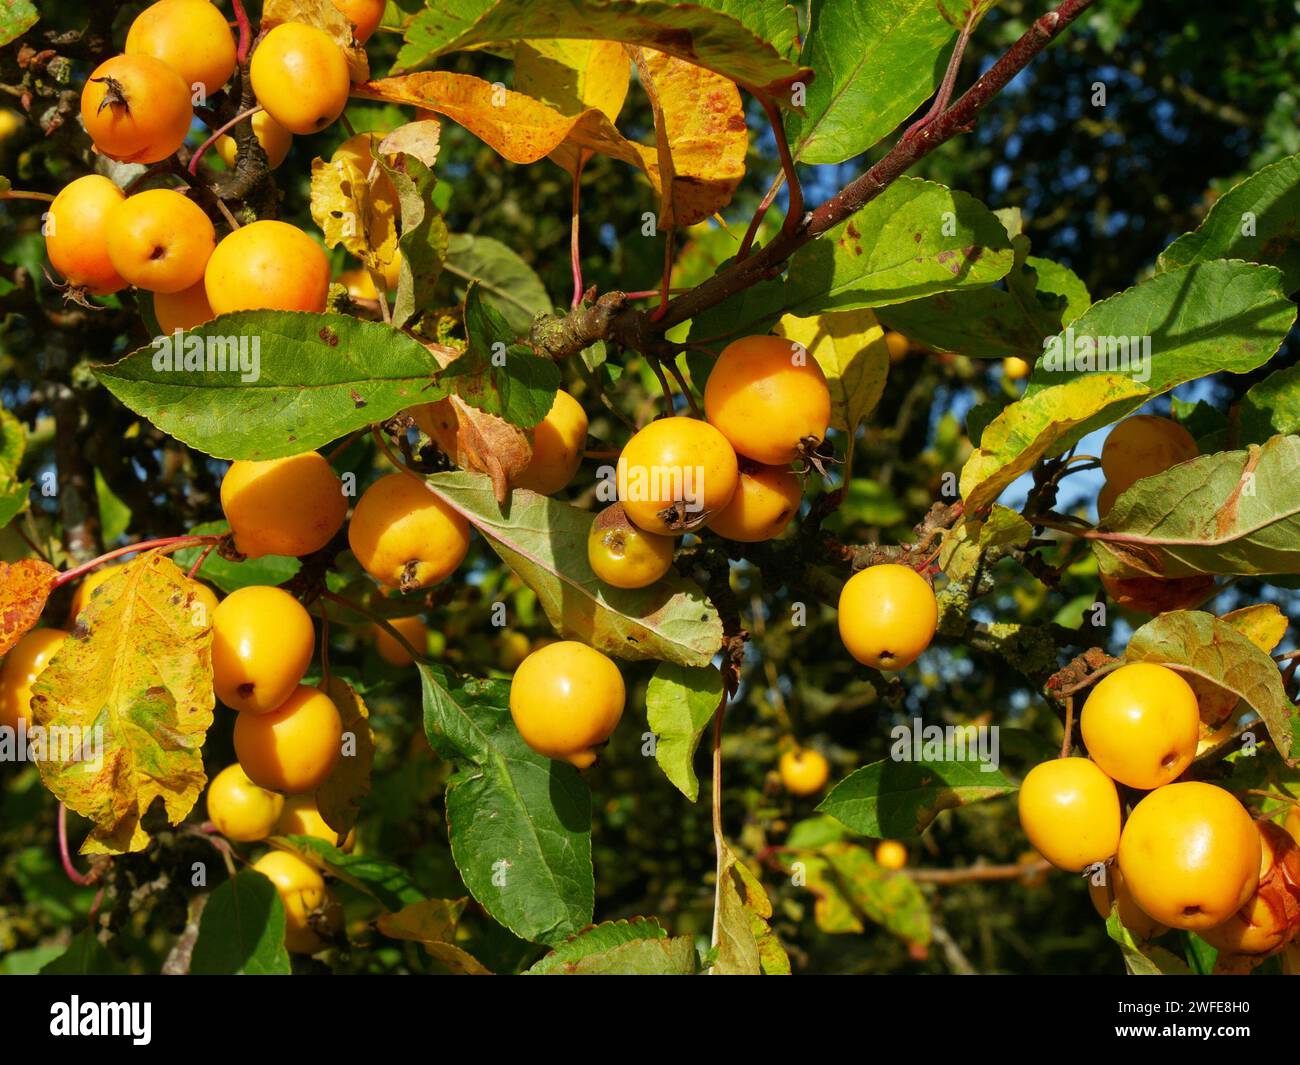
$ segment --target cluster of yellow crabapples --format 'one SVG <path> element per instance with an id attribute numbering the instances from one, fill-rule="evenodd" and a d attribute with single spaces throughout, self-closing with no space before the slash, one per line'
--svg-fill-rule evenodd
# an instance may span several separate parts
<path id="1" fill-rule="evenodd" d="M 1158 663 L 1139 662 L 1120 666 L 1100 679 L 1085 700 L 1078 727 L 1089 757 L 1062 757 L 1036 765 L 1025 777 L 1019 795 L 1019 819 L 1029 840 L 1042 857 L 1060 869 L 1087 875 L 1094 905 L 1106 917 L 1117 903 L 1120 920 L 1138 940 L 1148 940 L 1172 928 L 1192 930 L 1225 955 L 1259 958 L 1282 950 L 1300 927 L 1300 850 L 1293 835 L 1300 836 L 1300 807 L 1290 805 L 1285 830 L 1265 820 L 1256 821 L 1234 794 L 1212 783 L 1178 779 L 1194 761 L 1201 743 L 1201 711 L 1195 690 L 1178 672 Z M 1131 790 L 1122 799 L 1118 785 Z"/>
<path id="2" fill-rule="evenodd" d="M 193 328 L 220 314 L 243 310 L 325 311 L 331 270 L 323 247 L 300 228 L 265 218 L 236 228 L 219 240 L 207 212 L 181 191 L 162 187 L 127 195 L 107 177 L 93 173 L 70 182 L 54 199 L 44 227 L 48 257 L 69 288 L 82 296 L 107 296 L 131 286 L 152 294 L 154 315 L 163 333 Z M 237 47 L 224 15 L 208 0 L 161 0 L 140 13 L 129 29 L 124 52 L 98 65 L 85 84 L 81 100 L 81 118 L 98 154 L 121 162 L 151 164 L 170 158 L 183 144 L 194 119 L 193 98 L 211 96 L 229 81 L 237 67 Z M 347 54 L 324 30 L 303 23 L 287 22 L 274 26 L 255 46 L 248 73 L 261 109 L 248 119 L 272 169 L 285 160 L 293 135 L 319 132 L 341 116 L 351 91 Z M 352 24 L 355 39 L 363 44 L 382 19 L 384 0 L 334 0 Z M 365 175 L 372 169 L 374 136 L 362 133 L 346 142 L 335 156 L 351 159 Z M 237 148 L 228 134 L 212 146 L 233 167 Z M 398 261 L 382 272 L 388 289 L 395 287 Z"/>
<path id="3" fill-rule="evenodd" d="M 652 469 L 678 485 L 695 470 L 694 510 L 681 499 L 626 497 L 593 520 L 587 547 L 591 567 L 602 582 L 620 589 L 647 588 L 667 573 L 680 536 L 704 526 L 732 540 L 759 541 L 780 535 L 799 509 L 802 485 L 792 466 L 826 433 L 831 409 L 827 384 L 819 367 L 786 340 L 768 336 L 738 340 L 720 354 L 705 388 L 705 420 L 682 416 L 657 419 L 633 435 L 621 453 L 622 484 L 647 483 L 636 471 Z M 209 817 L 227 838 L 249 842 L 276 832 L 305 831 L 335 841 L 312 800 L 341 757 L 342 720 L 331 692 L 303 684 L 316 641 L 309 612 L 283 588 L 241 587 L 219 602 L 209 588 L 195 581 L 195 593 L 211 612 L 214 693 L 238 714 L 233 737 L 238 761 L 211 782 Z M 221 502 L 237 551 L 247 558 L 309 555 L 326 547 L 347 521 L 347 541 L 359 565 L 391 596 L 426 589 L 453 574 L 469 550 L 468 521 L 409 469 L 383 475 L 363 491 L 351 513 L 342 481 L 323 456 L 314 451 L 283 459 L 232 462 L 221 484 Z M 539 754 L 589 767 L 623 715 L 626 687 L 613 660 L 580 641 L 546 643 L 522 659 L 511 682 L 510 711 L 522 738 Z M 848 579 L 839 601 L 839 628 L 846 647 L 857 660 L 880 670 L 901 670 L 923 652 L 934 635 L 938 613 L 931 585 L 908 566 L 887 564 L 866 568 Z M 588 421 L 577 401 L 561 390 L 546 418 L 531 432 L 533 456 L 512 487 L 552 494 L 570 483 L 582 461 Z M 329 901 L 318 872 L 292 855 L 274 851 L 256 863 L 286 894 L 291 943 L 316 950 L 322 910 L 301 900 Z M 0 725 L 31 717 L 31 687 L 67 633 L 46 627 L 29 632 L 0 663 Z M 820 752 L 797 747 L 782 754 L 779 771 L 790 793 L 810 795 L 825 785 L 830 767 Z M 454 409 L 443 400 L 412 409 L 412 417 L 435 441 L 444 440 Z M 74 618 L 116 567 L 100 567 L 81 581 L 73 608 Z M 408 648 L 381 629 L 376 635 L 380 654 L 398 666 L 413 661 Z M 426 636 L 422 620 L 413 616 L 392 622 L 406 640 Z M 896 869 L 906 857 L 888 840 L 881 861 Z"/>

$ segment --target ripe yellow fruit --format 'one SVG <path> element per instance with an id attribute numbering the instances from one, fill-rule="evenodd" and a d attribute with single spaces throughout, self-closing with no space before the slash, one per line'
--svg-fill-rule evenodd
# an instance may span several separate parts
<path id="1" fill-rule="evenodd" d="M 315 797 L 311 795 L 297 795 L 284 800 L 283 811 L 274 827 L 274 834 L 311 836 L 335 845 L 345 852 L 351 852 L 355 844 L 355 829 L 349 832 L 341 845 L 338 844 L 338 833 L 321 817 Z"/>
<path id="2" fill-rule="evenodd" d="M 357 504 L 348 528 L 349 544 L 359 563 L 380 584 L 406 591 L 433 586 L 448 577 L 464 560 L 469 544 L 469 525 L 461 515 L 413 477 L 399 472 L 381 477 L 364 492 Z"/>
<path id="3" fill-rule="evenodd" d="M 895 840 L 882 840 L 877 846 L 875 853 L 875 862 L 886 869 L 897 870 L 904 868 L 907 862 L 908 854 L 906 847 L 900 842 Z"/>
<path id="4" fill-rule="evenodd" d="M 0 727 L 16 729 L 21 718 L 29 728 L 34 718 L 30 706 L 33 685 L 68 636 L 67 631 L 51 628 L 39 628 L 27 632 L 8 652 L 0 663 Z"/>
<path id="5" fill-rule="evenodd" d="M 531 430 L 532 456 L 526 468 L 512 479 L 512 486 L 545 495 L 553 494 L 569 484 L 580 466 L 588 429 L 588 419 L 581 405 L 567 392 L 559 390 L 546 418 Z"/>
<path id="6" fill-rule="evenodd" d="M 1089 693 L 1080 717 L 1080 732 L 1092 760 L 1113 779 L 1136 789 L 1150 790 L 1169 783 L 1179 776 L 1194 759 L 1199 740 L 1200 722 L 1197 699 L 1190 685 L 1176 672 L 1157 663 L 1140 662 L 1124 665 L 1102 678 Z"/>
<path id="7" fill-rule="evenodd" d="M 252 868 L 272 881 L 285 909 L 285 946 L 293 953 L 311 954 L 317 952 L 325 945 L 313 927 L 328 905 L 329 895 L 320 872 L 297 856 L 284 851 L 272 850 L 253 863 Z"/>
<path id="8" fill-rule="evenodd" d="M 794 796 L 807 796 L 819 792 L 825 785 L 828 779 L 830 768 L 827 759 L 819 752 L 810 748 L 794 748 L 783 753 L 779 760 L 779 771 L 784 788 Z"/>
<path id="9" fill-rule="evenodd" d="M 371 627 L 376 651 L 383 660 L 394 666 L 403 667 L 411 665 L 414 660 L 408 650 L 384 628 L 376 624 Z M 417 616 L 389 619 L 389 623 L 418 651 L 423 653 L 427 644 L 429 630 L 422 618 Z"/>
<path id="10" fill-rule="evenodd" d="M 1106 869 L 1105 881 L 1099 884 L 1089 877 L 1089 894 L 1097 913 L 1104 919 L 1109 918 L 1113 901 L 1118 903 L 1120 922 L 1139 940 L 1150 940 L 1166 932 L 1167 928 L 1153 919 L 1140 908 L 1134 900 L 1117 863 L 1111 863 Z"/>
<path id="11" fill-rule="evenodd" d="M 891 363 L 897 364 L 903 361 L 910 353 L 911 345 L 908 339 L 902 334 L 888 329 L 883 336 L 888 350 Z"/>
<path id="12" fill-rule="evenodd" d="M 1199 448 L 1190 433 L 1177 423 L 1167 418 L 1151 415 L 1137 415 L 1119 422 L 1106 437 L 1101 456 L 1102 470 L 1118 496 L 1138 480 L 1163 472 L 1173 466 L 1199 456 Z"/>
<path id="13" fill-rule="evenodd" d="M 1116 853 L 1121 837 L 1121 810 L 1115 783 L 1093 763 L 1085 758 L 1067 757 L 1040 763 L 1025 776 L 1018 797 L 1019 820 L 1027 838 L 1042 857 L 1060 869 L 1077 873 L 1096 863 L 1108 860 Z"/>
<path id="14" fill-rule="evenodd" d="M 1170 927 L 1198 930 L 1221 924 L 1244 905 L 1258 885 L 1261 856 L 1260 838 L 1249 813 L 1232 794 L 1215 785 L 1194 781 L 1169 784 L 1146 795 L 1129 814 L 1118 849 L 1120 867 L 1137 905 L 1154 919 Z"/>
<path id="15" fill-rule="evenodd" d="M 204 281 L 209 303 L 216 314 L 259 309 L 320 312 L 326 308 L 330 275 L 329 261 L 322 247 L 304 232 L 289 224 L 273 220 L 259 220 L 235 230 L 221 240 L 208 261 Z"/>
<path id="16" fill-rule="evenodd" d="M 125 200 L 124 194 L 112 181 L 100 175 L 92 174 L 74 180 L 62 189 L 51 204 L 44 228 L 47 253 L 54 268 L 70 284 L 84 289 L 91 295 L 107 295 L 124 289 L 127 284 L 114 267 L 108 250 L 108 219 L 112 211 Z"/>
<path id="17" fill-rule="evenodd" d="M 302 23 L 286 22 L 273 27 L 253 51 L 250 67 L 252 87 L 259 103 L 285 128 L 294 134 L 310 134 L 326 128 L 341 115 L 346 105 L 350 89 L 348 64 L 344 51 L 322 30 Z"/>
<path id="18" fill-rule="evenodd" d="M 109 255 L 118 273 L 131 284 L 151 292 L 173 293 L 182 291 L 203 280 L 206 266 L 216 244 L 215 229 L 205 213 L 194 201 L 171 189 L 152 189 L 130 196 L 109 213 L 107 234 Z"/>
<path id="19" fill-rule="evenodd" d="M 296 690 L 311 660 L 315 638 L 311 617 L 299 602 L 282 589 L 265 586 L 251 586 L 235 590 L 214 610 L 212 655 L 215 692 L 221 701 L 235 710 L 253 712 L 248 717 L 277 710 Z"/>
<path id="20" fill-rule="evenodd" d="M 721 431 L 738 453 L 766 465 L 787 465 L 822 441 L 830 421 L 831 403 L 827 381 L 818 363 L 803 347 L 784 338 L 772 336 L 751 336 L 730 343 L 717 358 L 705 385 L 704 402 L 707 421 Z"/>
<path id="21" fill-rule="evenodd" d="M 168 335 L 178 329 L 188 331 L 206 323 L 215 317 L 207 297 L 205 283 L 202 277 L 189 288 L 173 293 L 156 293 L 153 302 L 154 313 L 162 335 Z"/>
<path id="22" fill-rule="evenodd" d="M 255 785 L 237 763 L 224 768 L 209 784 L 207 799 L 208 818 L 222 835 L 234 842 L 252 842 L 264 839 L 272 833 L 285 805 L 284 797 Z"/>
<path id="23" fill-rule="evenodd" d="M 1017 357 L 1007 357 L 1002 360 L 1002 364 L 1004 376 L 1010 380 L 1021 380 L 1029 376 L 1033 367 L 1027 360 Z"/>
<path id="24" fill-rule="evenodd" d="M 221 484 L 221 505 L 234 535 L 236 548 L 251 560 L 268 555 L 300 557 L 324 548 L 343 525 L 349 504 L 341 481 L 324 457 L 313 451 L 288 458 L 259 461 L 236 460 L 230 467 Z"/>
<path id="25" fill-rule="evenodd" d="M 292 143 L 292 134 L 275 120 L 269 113 L 264 110 L 255 113 L 250 119 L 255 137 L 266 156 L 269 169 L 275 170 L 284 162 Z M 235 137 L 226 133 L 220 137 L 213 147 L 225 164 L 232 169 L 236 166 L 238 153 L 238 144 Z"/>
<path id="26" fill-rule="evenodd" d="M 1277 826 L 1266 822 L 1256 822 L 1261 844 L 1261 857 L 1258 887 L 1244 905 L 1223 924 L 1202 930 L 1199 936 L 1222 953 L 1262 957 L 1277 951 L 1293 939 L 1300 921 L 1300 849 L 1289 834 Z"/>
<path id="27" fill-rule="evenodd" d="M 386 0 L 333 0 L 334 4 L 346 16 L 353 26 L 353 35 L 358 43 L 365 43 L 374 33 L 382 20 L 386 6 Z"/>
<path id="28" fill-rule="evenodd" d="M 611 659 L 587 645 L 573 641 L 558 641 L 531 653 L 517 669 L 510 688 L 510 711 L 521 737 L 533 750 L 549 758 L 565 760 L 582 770 L 596 761 L 598 747 L 606 741 L 620 720 L 625 702 L 625 688 L 621 674 Z"/>
<path id="29" fill-rule="evenodd" d="M 175 69 L 189 87 L 202 86 L 206 97 L 214 94 L 230 79 L 237 65 L 237 54 L 234 39 L 225 16 L 208 0 L 159 0 L 139 14 L 132 23 L 125 42 L 125 54 L 130 55 L 149 55 Z"/>
<path id="30" fill-rule="evenodd" d="M 743 460 L 740 465 L 738 486 L 729 503 L 706 524 L 718 535 L 737 542 L 762 542 L 778 537 L 796 516 L 802 499 L 802 486 L 799 476 L 788 467 L 765 466 Z"/>
<path id="31" fill-rule="evenodd" d="M 219 603 L 218 597 L 212 589 L 205 584 L 191 580 L 188 584 L 193 594 L 193 598 L 190 604 L 190 617 L 191 623 L 200 628 L 209 628 L 215 623 L 215 613 Z"/>
<path id="32" fill-rule="evenodd" d="M 671 567 L 677 542 L 675 538 L 646 532 L 633 525 L 627 518 L 621 504 L 614 503 L 601 512 L 592 523 L 587 542 L 588 559 L 593 571 L 601 581 L 614 587 L 625 589 L 636 589 L 649 586 L 663 577 Z"/>
<path id="33" fill-rule="evenodd" d="M 90 600 L 96 589 L 101 586 L 117 574 L 123 563 L 118 563 L 111 565 L 103 565 L 89 572 L 80 581 L 74 593 L 69 613 L 69 620 L 74 622 Z"/>
<path id="34" fill-rule="evenodd" d="M 161 60 L 145 55 L 119 55 L 109 59 L 96 68 L 84 86 L 81 98 L 81 112 L 83 123 L 99 153 L 121 162 L 149 164 L 166 159 L 181 147 L 189 130 L 193 115 L 190 87 L 177 72 Z"/>
<path id="35" fill-rule="evenodd" d="M 729 503 L 738 485 L 739 473 L 737 455 L 724 435 L 707 422 L 681 415 L 655 420 L 636 433 L 621 452 L 617 467 L 618 494 L 628 518 L 643 530 L 661 535 L 679 536 L 700 526 Z"/>
<path id="36" fill-rule="evenodd" d="M 840 635 L 845 646 L 857 661 L 879 670 L 894 671 L 903 669 L 912 662 L 929 646 L 937 627 L 937 605 L 932 588 L 926 580 L 909 567 L 896 564 L 882 564 L 869 567 L 853 575 L 845 585 L 839 598 L 838 617 Z"/>
<path id="37" fill-rule="evenodd" d="M 1284 822 L 1284 827 L 1299 844 L 1300 842 L 1300 806 L 1295 805 L 1291 805 L 1288 809 Z"/>
<path id="38" fill-rule="evenodd" d="M 239 762 L 251 780 L 263 787 L 290 795 L 314 792 L 329 777 L 341 755 L 342 721 L 335 703 L 320 689 L 300 684 L 281 705 L 269 713 L 239 715 L 235 723 L 234 744 Z"/>

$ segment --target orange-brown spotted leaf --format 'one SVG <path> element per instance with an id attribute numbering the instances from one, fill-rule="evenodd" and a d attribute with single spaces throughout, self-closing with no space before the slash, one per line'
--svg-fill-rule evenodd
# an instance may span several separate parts
<path id="1" fill-rule="evenodd" d="M 525 431 L 502 418 L 472 406 L 456 395 L 451 395 L 430 405 L 430 416 L 437 431 L 435 439 L 455 465 L 471 472 L 487 474 L 491 478 L 495 499 L 503 506 L 509 493 L 509 480 L 526 468 L 532 456 L 532 445 Z"/>
<path id="2" fill-rule="evenodd" d="M 266 31 L 283 22 L 294 22 L 312 25 L 326 32 L 343 50 L 348 62 L 350 79 L 353 83 L 364 81 L 370 76 L 366 49 L 356 42 L 352 32 L 352 24 L 333 0 L 263 0 L 260 24 L 261 30 Z"/>
<path id="3" fill-rule="evenodd" d="M 376 167 L 374 179 L 351 159 L 340 156 L 327 161 L 316 159 L 312 163 L 310 208 L 313 219 L 321 229 L 327 246 L 334 247 L 340 244 L 366 264 L 367 268 L 381 276 L 386 275 L 399 254 L 397 224 L 399 209 L 396 189 L 389 177 Z"/>
<path id="4" fill-rule="evenodd" d="M 593 108 L 574 115 L 566 115 L 555 108 L 521 93 L 501 88 L 479 78 L 440 70 L 371 81 L 353 88 L 353 96 L 415 107 L 445 115 L 474 134 L 505 158 L 517 164 L 530 164 L 546 157 L 563 145 L 600 152 L 639 167 L 640 159 L 635 147 L 625 139 L 602 111 Z"/>
<path id="5" fill-rule="evenodd" d="M 326 823 L 339 834 L 336 843 L 340 843 L 356 825 L 362 801 L 371 790 L 371 775 L 375 750 L 373 734 L 369 722 L 369 711 L 359 694 L 345 681 L 335 676 L 323 688 L 339 710 L 343 726 L 343 740 L 342 755 L 331 774 L 316 792 L 317 809 Z"/>
<path id="6" fill-rule="evenodd" d="M 25 559 L 11 564 L 0 561 L 0 656 L 8 652 L 24 634 L 35 626 L 58 577 L 58 571 L 44 561 L 36 559 Z"/>
<path id="7" fill-rule="evenodd" d="M 748 135 L 740 93 L 733 82 L 704 68 L 655 50 L 643 49 L 633 51 L 644 86 L 651 97 L 656 119 L 656 146 L 636 146 L 645 169 L 662 200 L 660 226 L 690 226 L 716 214 L 729 203 L 744 174 Z"/>
<path id="8" fill-rule="evenodd" d="M 34 723 L 45 730 L 48 748 L 38 764 L 44 784 L 65 806 L 95 823 L 81 853 L 122 853 L 144 849 L 150 838 L 139 823 L 155 799 L 162 798 L 167 819 L 177 825 L 188 815 L 206 782 L 200 750 L 213 716 L 211 621 L 197 594 L 198 588 L 169 558 L 150 552 L 117 569 L 78 616 L 76 627 L 34 685 L 32 704 Z"/>

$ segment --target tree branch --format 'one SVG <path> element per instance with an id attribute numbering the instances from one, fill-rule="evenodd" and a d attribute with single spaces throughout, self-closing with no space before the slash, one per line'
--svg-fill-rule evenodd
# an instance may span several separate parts
<path id="1" fill-rule="evenodd" d="M 758 252 L 735 262 L 687 293 L 671 301 L 657 317 L 626 306 L 600 324 L 588 318 L 581 328 L 567 322 L 574 315 L 590 314 L 585 307 L 568 316 L 539 318 L 533 329 L 535 347 L 539 331 L 550 341 L 537 351 L 554 359 L 569 357 L 597 339 L 613 340 L 634 351 L 649 352 L 663 349 L 662 334 L 675 325 L 695 317 L 759 281 L 776 275 L 792 254 L 860 210 L 921 159 L 959 133 L 967 132 L 986 105 L 1095 0 L 1066 0 L 1039 18 L 960 98 L 920 129 L 902 137 L 876 164 L 814 210 L 787 227 Z M 604 328 L 592 332 L 597 323 Z"/>

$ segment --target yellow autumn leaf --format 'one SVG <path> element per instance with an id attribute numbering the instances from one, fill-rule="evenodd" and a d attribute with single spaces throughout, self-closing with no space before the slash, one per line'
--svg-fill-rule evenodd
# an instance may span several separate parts
<path id="1" fill-rule="evenodd" d="M 833 311 L 809 319 L 786 315 L 774 327 L 777 334 L 803 346 L 816 361 L 826 376 L 832 400 L 831 426 L 846 433 L 846 463 L 851 462 L 853 439 L 858 425 L 875 407 L 883 394 L 890 363 L 883 328 L 870 310 Z"/>
<path id="2" fill-rule="evenodd" d="M 375 923 L 379 931 L 390 938 L 421 943 L 433 958 L 446 966 L 454 973 L 466 975 L 491 975 L 490 971 L 476 959 L 454 943 L 457 927 L 468 900 L 464 899 L 453 900 L 427 899 L 407 906 L 398 912 L 382 914 Z"/>
<path id="3" fill-rule="evenodd" d="M 636 145 L 644 167 L 661 199 L 661 227 L 690 226 L 713 216 L 729 203 L 744 174 L 749 139 L 739 90 L 733 82 L 704 68 L 651 49 L 631 50 L 656 116 L 656 146 Z"/>
<path id="4" fill-rule="evenodd" d="M 1223 614 L 1221 620 L 1231 625 L 1264 652 L 1271 654 L 1285 636 L 1289 626 L 1289 620 L 1275 604 L 1258 603 L 1246 606 Z"/>
<path id="5" fill-rule="evenodd" d="M 960 491 L 968 513 L 975 513 L 991 505 L 1012 482 L 1033 468 L 1040 459 L 1061 452 L 1078 434 L 1073 431 L 1096 417 L 1097 413 L 1121 404 L 1130 410 L 1138 408 L 1152 393 L 1129 375 L 1098 372 L 1039 390 L 1006 407 L 983 431 L 978 449 L 967 460 L 960 476 Z"/>
<path id="6" fill-rule="evenodd" d="M 206 783 L 201 748 L 212 721 L 214 703 L 211 655 L 211 619 L 196 584 L 166 557 L 152 551 L 120 567 L 81 611 L 76 627 L 34 685 L 32 707 L 35 724 L 43 728 L 48 747 L 38 766 L 45 786 L 71 810 L 94 822 L 94 829 L 81 848 L 83 854 L 141 851 L 150 839 L 139 823 L 156 798 L 161 798 L 169 823 L 178 824 L 188 815 Z"/>
<path id="7" fill-rule="evenodd" d="M 515 45 L 515 89 L 565 115 L 577 115 L 589 110 L 598 110 L 614 123 L 625 101 L 630 81 L 630 63 L 621 43 L 595 40 L 541 40 L 520 42 Z M 584 150 L 563 142 L 549 156 L 572 175 L 577 171 Z"/>
<path id="8" fill-rule="evenodd" d="M 357 151 L 350 140 L 327 162 L 317 158 L 312 164 L 310 209 L 313 219 L 322 231 L 327 246 L 334 247 L 341 244 L 352 254 L 363 261 L 370 271 L 387 277 L 398 257 L 398 221 L 400 209 L 396 187 L 371 154 L 369 158 Z M 369 138 L 372 152 L 378 147 L 379 135 Z"/>

